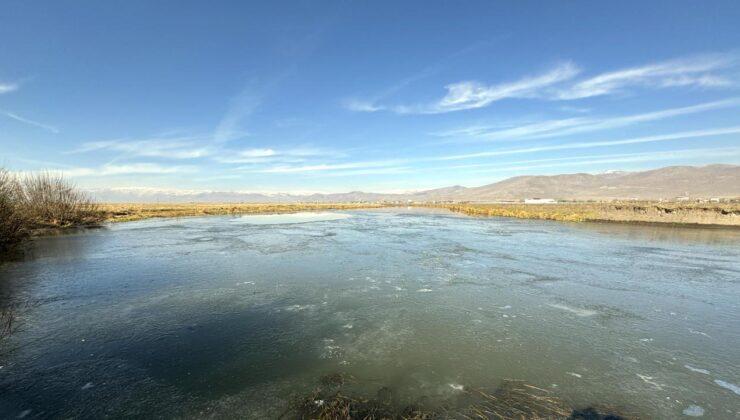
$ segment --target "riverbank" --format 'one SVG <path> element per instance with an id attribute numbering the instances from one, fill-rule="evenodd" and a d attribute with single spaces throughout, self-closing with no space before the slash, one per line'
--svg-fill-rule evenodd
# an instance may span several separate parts
<path id="1" fill-rule="evenodd" d="M 630 202 L 628 203 L 566 203 L 544 204 L 463 204 L 436 205 L 434 206 L 475 216 L 512 217 L 517 218 L 579 222 L 590 221 L 597 222 L 652 223 L 684 225 L 721 226 L 740 226 L 740 203 L 668 203 L 646 202 Z"/>
<path id="2" fill-rule="evenodd" d="M 485 216 L 577 222 L 590 221 L 632 223 L 654 223 L 688 225 L 740 226 L 740 203 L 701 203 L 695 204 L 644 202 L 629 203 L 576 203 L 530 204 L 517 203 L 507 204 L 455 204 L 435 205 L 417 204 L 413 206 L 442 208 L 475 216 Z M 348 210 L 389 207 L 394 205 L 374 203 L 288 203 L 284 204 L 206 203 L 130 204 L 102 204 L 98 207 L 105 222 L 120 222 L 159 218 L 185 217 L 215 215 L 273 213 L 287 213 L 303 211 Z"/>
<path id="3" fill-rule="evenodd" d="M 167 218 L 218 215 L 289 213 L 303 211 L 348 210 L 385 207 L 387 206 L 382 204 L 358 203 L 301 203 L 279 204 L 270 203 L 256 204 L 234 203 L 178 203 L 156 204 L 147 203 L 127 204 L 101 204 L 99 208 L 106 222 L 120 222 L 141 220 L 155 218 Z"/>

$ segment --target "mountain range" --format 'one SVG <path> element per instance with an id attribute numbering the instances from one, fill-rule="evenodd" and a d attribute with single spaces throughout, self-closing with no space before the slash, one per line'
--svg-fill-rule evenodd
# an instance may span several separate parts
<path id="1" fill-rule="evenodd" d="M 685 166 L 673 166 L 637 172 L 614 171 L 597 174 L 579 173 L 548 176 L 517 176 L 498 182 L 477 187 L 454 186 L 403 194 L 388 194 L 356 191 L 344 193 L 320 194 L 269 194 L 245 192 L 199 191 L 164 191 L 149 189 L 127 188 L 91 190 L 92 196 L 103 202 L 307 202 L 415 201 L 419 202 L 442 201 L 517 201 L 535 197 L 568 200 L 661 199 L 674 199 L 678 197 L 705 198 L 725 198 L 740 197 L 740 165 L 715 164 L 701 167 Z"/>

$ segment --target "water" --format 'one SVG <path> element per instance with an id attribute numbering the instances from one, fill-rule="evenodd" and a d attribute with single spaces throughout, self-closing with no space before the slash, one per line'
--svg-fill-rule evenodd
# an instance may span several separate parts
<path id="1" fill-rule="evenodd" d="M 505 378 L 523 379 L 549 391 L 576 407 L 604 404 L 648 418 L 740 418 L 740 231 L 732 230 L 564 223 L 496 218 L 475 218 L 432 210 L 389 209 L 307 217 L 277 216 L 217 217 L 141 221 L 37 240 L 24 259 L 0 264 L 0 290 L 6 303 L 16 305 L 18 330 L 5 343 L 0 362 L 0 418 L 100 418 L 105 417 L 278 418 L 296 397 L 310 393 L 322 375 L 339 372 L 354 377 L 369 397 L 385 386 L 402 401 L 450 402 L 470 388 L 494 389 Z"/>

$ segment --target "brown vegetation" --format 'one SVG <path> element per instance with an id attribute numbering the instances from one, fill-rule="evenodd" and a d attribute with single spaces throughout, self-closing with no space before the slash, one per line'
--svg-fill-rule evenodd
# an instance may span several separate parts
<path id="1" fill-rule="evenodd" d="M 453 204 L 433 206 L 477 216 L 492 216 L 579 222 L 586 221 L 630 222 L 635 223 L 654 223 L 740 226 L 740 203 L 677 203 L 639 202 L 614 202 L 610 203 L 568 203 L 546 204 Z"/>
<path id="2" fill-rule="evenodd" d="M 164 218 L 214 215 L 245 214 L 251 214 L 288 213 L 304 211 L 337 210 L 346 210 L 384 207 L 380 204 L 354 203 L 309 203 L 275 204 L 213 203 L 197 203 L 175 204 L 103 204 L 98 207 L 106 221 L 115 222 L 130 221 L 154 218 Z"/>
<path id="3" fill-rule="evenodd" d="M 0 250 L 4 250 L 19 242 L 33 230 L 48 227 L 63 227 L 93 225 L 102 221 L 102 215 L 93 200 L 77 189 L 74 184 L 62 177 L 51 173 L 42 173 L 29 175 L 22 177 L 10 173 L 6 170 L 0 168 Z"/>
<path id="4" fill-rule="evenodd" d="M 613 412 L 613 409 L 595 408 L 575 409 L 551 392 L 537 387 L 520 380 L 504 380 L 500 387 L 492 391 L 465 388 L 455 395 L 439 400 L 432 401 L 423 397 L 420 403 L 412 403 L 395 401 L 392 392 L 387 388 L 381 388 L 375 398 L 351 397 L 352 391 L 345 392 L 344 385 L 353 383 L 355 378 L 334 374 L 323 378 L 318 389 L 298 402 L 283 418 L 298 418 L 308 420 L 333 420 L 337 419 L 350 420 L 421 420 L 444 419 L 478 419 L 515 420 L 533 419 L 537 420 L 556 419 L 622 420 L 628 418 L 618 414 L 602 414 L 606 412 Z"/>

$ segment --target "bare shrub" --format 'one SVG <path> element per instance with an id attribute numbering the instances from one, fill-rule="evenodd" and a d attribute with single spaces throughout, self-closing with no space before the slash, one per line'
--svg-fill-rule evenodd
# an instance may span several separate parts
<path id="1" fill-rule="evenodd" d="M 16 243 L 25 236 L 27 223 L 28 221 L 23 210 L 24 206 L 24 196 L 21 185 L 16 177 L 4 169 L 0 168 L 0 251 L 1 251 Z"/>
<path id="2" fill-rule="evenodd" d="M 27 213 L 34 224 L 44 226 L 65 226 L 87 225 L 99 223 L 102 217 L 97 204 L 86 194 L 78 190 L 74 183 L 60 175 L 49 172 L 43 172 L 38 174 L 28 175 L 23 179 L 22 185 Z"/>

